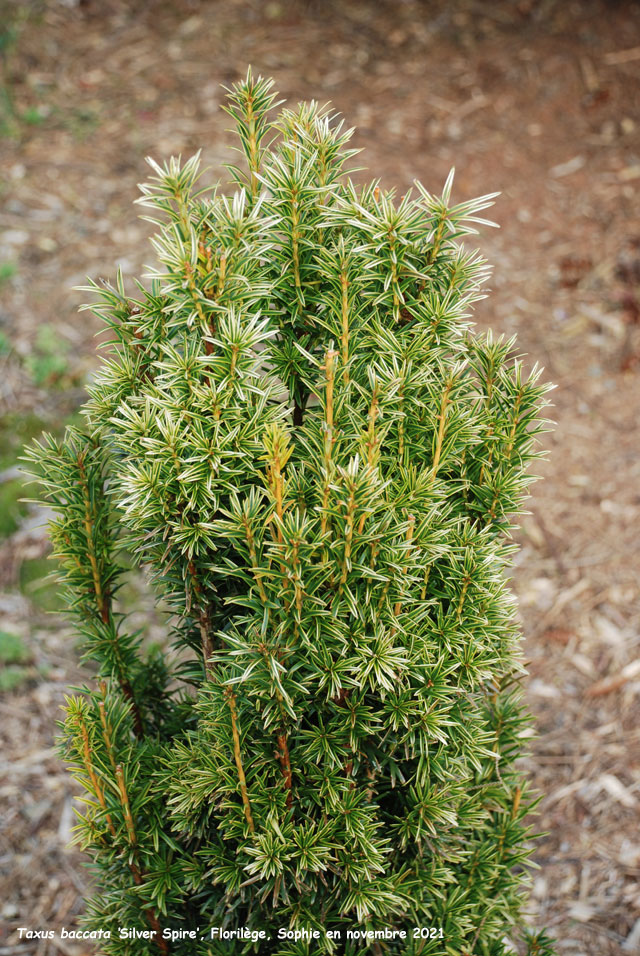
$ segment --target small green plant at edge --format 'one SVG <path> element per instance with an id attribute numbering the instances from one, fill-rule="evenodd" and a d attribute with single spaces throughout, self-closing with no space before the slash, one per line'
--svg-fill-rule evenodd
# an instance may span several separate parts
<path id="1" fill-rule="evenodd" d="M 351 130 L 315 101 L 279 111 L 271 82 L 249 74 L 229 91 L 226 109 L 235 122 L 245 166 L 229 166 L 237 188 L 231 197 L 202 184 L 198 157 L 155 164 L 140 201 L 151 211 L 157 266 L 149 284 L 128 295 L 121 275 L 114 286 L 90 285 L 94 310 L 112 330 L 113 346 L 90 390 L 83 426 L 33 443 L 27 457 L 56 513 L 50 533 L 66 597 L 98 681 L 67 700 L 63 753 L 88 793 L 77 834 L 96 875 L 96 893 L 87 905 L 86 926 L 112 933 L 99 944 L 104 954 L 424 954 L 504 956 L 519 933 L 532 831 L 526 817 L 536 801 L 516 765 L 530 721 L 520 703 L 521 656 L 513 600 L 504 578 L 514 549 L 509 531 L 527 493 L 548 387 L 513 356 L 514 342 L 474 333 L 468 317 L 489 272 L 484 258 L 464 246 L 495 196 L 453 203 L 451 174 L 440 197 L 419 185 L 400 199 L 376 182 L 359 188 L 348 178 Z M 133 555 L 153 580 L 176 652 L 147 655 L 117 602 L 124 554 Z M 529 935 L 529 952 L 552 953 L 545 934 Z M 138 938 L 122 938 L 118 927 L 132 927 Z"/>
<path id="2" fill-rule="evenodd" d="M 30 677 L 33 669 L 22 665 L 30 661 L 31 655 L 22 638 L 12 633 L 0 630 L 0 693 L 10 692 L 22 686 Z"/>
<path id="3" fill-rule="evenodd" d="M 35 385 L 39 387 L 52 387 L 61 386 L 69 376 L 70 365 L 68 355 L 70 346 L 60 336 L 53 325 L 43 325 L 38 330 L 34 346 L 32 350 L 25 360 L 25 366 Z"/>

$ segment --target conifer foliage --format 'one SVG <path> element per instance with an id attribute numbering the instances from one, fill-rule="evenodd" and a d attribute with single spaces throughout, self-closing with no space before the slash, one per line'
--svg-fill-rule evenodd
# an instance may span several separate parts
<path id="1" fill-rule="evenodd" d="M 513 548 L 508 533 L 528 487 L 547 387 L 514 356 L 514 342 L 474 333 L 467 318 L 489 272 L 483 257 L 463 246 L 494 196 L 453 204 L 451 173 L 439 198 L 420 185 L 399 199 L 379 183 L 358 187 L 348 178 L 350 129 L 315 101 L 277 113 L 272 83 L 249 74 L 229 91 L 227 108 L 239 134 L 242 165 L 229 167 L 237 189 L 230 197 L 200 183 L 199 158 L 156 165 L 139 201 L 151 212 L 157 267 L 132 296 L 123 285 L 91 285 L 94 311 L 111 327 L 114 342 L 90 390 L 82 428 L 69 427 L 62 442 L 46 436 L 29 450 L 30 467 L 57 514 L 50 530 L 65 595 L 98 678 L 68 701 L 63 735 L 65 755 L 87 793 L 78 836 L 91 858 L 97 894 L 88 904 L 87 925 L 112 932 L 99 950 L 107 954 L 442 954 L 494 956 L 514 952 L 530 839 L 525 817 L 534 802 L 514 764 L 529 724 L 519 702 L 519 637 L 505 574 Z M 148 572 L 166 617 L 167 647 L 150 653 L 122 612 L 118 589 L 132 560 Z M 544 933 L 528 937 L 529 953 L 551 953 Z M 196 939 L 166 939 L 167 931 L 195 931 Z M 149 938 L 121 938 L 119 927 L 132 928 Z M 347 937 L 355 930 L 380 932 L 362 941 Z"/>

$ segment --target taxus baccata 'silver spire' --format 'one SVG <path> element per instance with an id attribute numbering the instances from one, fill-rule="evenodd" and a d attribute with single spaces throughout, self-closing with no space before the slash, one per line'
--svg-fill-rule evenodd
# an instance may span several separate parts
<path id="1" fill-rule="evenodd" d="M 547 387 L 514 356 L 514 342 L 474 333 L 467 318 L 487 276 L 486 262 L 463 244 L 496 194 L 454 204 L 451 174 L 440 198 L 418 185 L 399 200 L 376 182 L 360 188 L 348 179 L 350 129 L 315 101 L 273 114 L 272 82 L 249 75 L 229 92 L 228 111 L 235 121 L 245 165 L 229 167 L 238 189 L 229 197 L 201 184 L 198 158 L 156 165 L 140 200 L 155 222 L 156 268 L 132 296 L 123 285 L 91 286 L 94 310 L 111 327 L 114 342 L 91 388 L 82 428 L 69 428 L 63 442 L 46 437 L 30 449 L 31 465 L 57 514 L 51 533 L 68 601 L 97 674 L 97 683 L 70 700 L 64 727 L 65 755 L 88 793 L 77 833 L 93 864 L 97 893 L 88 905 L 87 925 L 112 931 L 101 953 L 235 954 L 380 953 L 501 956 L 514 950 L 529 849 L 529 787 L 514 767 L 528 724 L 517 690 L 522 672 L 512 598 L 505 584 L 511 518 L 525 499 Z M 149 654 L 119 608 L 121 569 L 132 559 L 149 573 L 166 614 L 167 648 Z M 407 935 L 352 941 L 348 931 L 386 929 Z M 527 935 L 529 953 L 551 953 L 545 934 Z M 319 931 L 317 940 L 279 938 L 288 930 Z M 194 931 L 196 939 L 163 939 L 170 931 Z M 151 937 L 120 939 L 119 926 Z M 210 926 L 235 932 L 223 941 Z"/>

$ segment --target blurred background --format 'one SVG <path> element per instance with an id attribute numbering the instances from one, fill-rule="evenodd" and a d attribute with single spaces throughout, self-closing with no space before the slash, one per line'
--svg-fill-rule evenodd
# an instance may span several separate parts
<path id="1" fill-rule="evenodd" d="M 201 149 L 212 179 L 226 180 L 227 118 L 220 111 L 221 85 L 239 80 L 248 67 L 274 78 L 283 97 L 330 100 L 352 126 L 369 173 L 403 192 L 416 177 L 436 193 L 455 164 L 454 201 L 500 189 L 493 215 L 502 228 L 478 236 L 478 246 L 495 267 L 490 296 L 477 307 L 477 324 L 517 336 L 529 363 L 539 360 L 555 384 L 551 454 L 517 535 L 520 547 L 512 582 L 521 608 L 529 673 L 526 693 L 539 733 L 524 764 L 542 798 L 530 921 L 550 928 L 562 954 L 597 956 L 640 952 L 640 658 L 638 581 L 640 310 L 640 3 L 597 0 L 208 0 L 0 0 L 0 737 L 0 955 L 81 956 L 90 948 L 60 940 L 18 941 L 17 927 L 74 927 L 88 879 L 80 853 L 69 848 L 76 792 L 53 748 L 64 691 L 88 678 L 78 664 L 74 633 L 52 612 L 58 607 L 42 515 L 24 503 L 18 464 L 22 443 L 45 428 L 58 432 L 75 416 L 96 361 L 98 322 L 78 309 L 85 296 L 73 290 L 86 276 L 112 278 L 118 266 L 131 278 L 151 259 L 147 224 L 138 219 L 136 183 L 147 177 L 146 154 L 160 160 Z M 145 592 L 133 579 L 129 599 L 143 627 L 162 636 Z"/>

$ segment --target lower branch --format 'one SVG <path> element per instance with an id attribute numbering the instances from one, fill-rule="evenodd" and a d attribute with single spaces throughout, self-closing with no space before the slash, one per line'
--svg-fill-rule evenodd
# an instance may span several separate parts
<path id="1" fill-rule="evenodd" d="M 292 773 L 286 732 L 277 735 L 278 750 L 278 758 L 281 766 L 285 787 L 287 791 L 286 802 L 287 809 L 291 808 L 292 802 Z"/>
<path id="2" fill-rule="evenodd" d="M 214 651 L 214 649 L 210 634 L 210 621 L 208 611 L 200 611 L 199 620 L 199 626 L 200 630 L 203 659 L 206 677 L 209 679 L 213 679 L 213 666 L 211 661 Z"/>
<path id="3" fill-rule="evenodd" d="M 242 762 L 236 698 L 234 692 L 228 687 L 226 692 L 231 715 L 232 730 L 234 749 L 234 756 L 236 764 L 245 816 L 251 833 L 255 833 L 255 826 L 252 815 L 245 775 Z"/>

